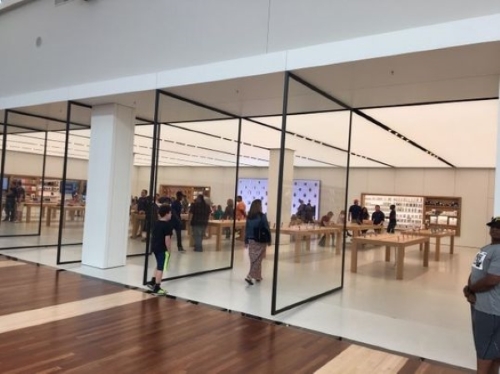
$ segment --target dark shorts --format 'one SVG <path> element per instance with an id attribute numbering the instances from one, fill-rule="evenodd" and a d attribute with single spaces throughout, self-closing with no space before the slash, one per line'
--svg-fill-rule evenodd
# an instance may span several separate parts
<path id="1" fill-rule="evenodd" d="M 477 354 L 477 358 L 484 360 L 494 360 L 500 358 L 500 316 L 485 313 L 472 308 L 472 323 L 475 347 Z"/>
<path id="2" fill-rule="evenodd" d="M 166 259 L 166 255 L 165 251 L 159 251 L 154 253 L 157 263 L 157 270 L 162 271 L 164 270 L 165 261 Z"/>

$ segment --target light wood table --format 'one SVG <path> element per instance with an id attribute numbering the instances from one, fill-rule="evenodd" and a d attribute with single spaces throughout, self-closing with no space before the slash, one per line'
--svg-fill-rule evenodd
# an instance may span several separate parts
<path id="1" fill-rule="evenodd" d="M 233 228 L 233 220 L 209 220 L 208 224 L 208 228 L 214 228 L 216 237 L 216 251 L 220 251 L 222 247 L 222 243 L 223 229 L 226 228 Z M 245 233 L 246 220 L 236 220 L 235 223 L 235 227 L 240 230 L 240 236 L 244 241 Z"/>
<path id="2" fill-rule="evenodd" d="M 26 222 L 29 223 L 31 222 L 31 212 L 32 208 L 40 208 L 41 205 L 41 217 L 44 219 L 47 208 L 51 206 L 55 206 L 58 204 L 54 203 L 45 203 L 41 204 L 38 202 L 25 202 L 26 212 Z M 55 218 L 55 212 L 56 211 L 52 212 L 53 216 L 52 218 Z"/>
<path id="3" fill-rule="evenodd" d="M 65 226 L 67 213 L 70 212 L 70 219 L 71 217 L 74 221 L 74 213 L 79 212 L 83 213 L 82 215 L 86 214 L 85 213 L 85 206 L 64 206 L 63 228 Z M 55 212 L 60 210 L 60 205 L 55 205 L 57 206 L 48 206 L 47 209 L 47 213 L 46 226 L 50 226 L 53 216 L 52 212 L 54 211 Z"/>
<path id="4" fill-rule="evenodd" d="M 401 232 L 406 235 L 412 235 L 423 236 L 431 238 L 435 238 L 436 242 L 435 247 L 435 261 L 440 261 L 440 254 L 441 238 L 450 237 L 450 254 L 454 254 L 454 238 L 456 234 L 454 230 L 446 231 L 435 231 L 427 229 L 423 230 L 411 231 L 409 230 Z"/>
<path id="5" fill-rule="evenodd" d="M 386 234 L 363 237 L 361 236 L 353 237 L 351 251 L 351 273 L 357 273 L 357 252 L 359 244 L 371 244 L 377 246 L 386 246 L 385 259 L 386 263 L 390 261 L 391 253 L 390 248 L 395 247 L 397 251 L 396 266 L 396 279 L 401 280 L 403 279 L 404 260 L 405 248 L 411 246 L 419 244 L 425 244 L 423 259 L 423 266 L 428 268 L 429 248 L 429 237 L 410 235 Z"/>
<path id="6" fill-rule="evenodd" d="M 233 220 L 209 220 L 207 226 L 206 235 L 208 232 L 208 238 L 211 238 L 210 229 L 213 228 L 216 236 L 216 251 L 220 251 L 222 248 L 222 243 L 223 229 L 228 228 L 233 229 Z M 237 220 L 235 225 L 236 229 L 240 229 L 240 237 L 244 241 L 245 232 L 246 220 Z M 186 220 L 186 227 L 189 239 L 189 243 L 190 247 L 194 246 L 194 239 L 191 232 L 191 227 L 190 222 Z"/>
<path id="7" fill-rule="evenodd" d="M 378 230 L 383 229 L 383 226 L 374 225 L 370 223 L 366 223 L 360 224 L 355 223 L 347 222 L 345 229 L 348 231 L 352 231 L 354 237 L 359 236 L 363 231 L 374 230 Z M 344 235 L 343 234 L 343 228 L 344 228 L 343 224 L 332 223 L 330 226 L 339 229 L 336 235 L 337 237 L 337 247 L 342 248 L 343 244 Z"/>
<path id="8" fill-rule="evenodd" d="M 294 250 L 295 248 L 295 262 L 300 262 L 300 255 L 302 247 L 302 241 L 305 241 L 306 245 L 306 250 L 310 252 L 311 237 L 314 235 L 326 235 L 326 245 L 329 247 L 332 234 L 337 234 L 341 231 L 337 228 L 333 227 L 318 227 L 296 226 L 285 228 L 280 228 L 280 234 L 290 235 L 294 239 L 295 243 Z M 339 246 L 339 241 L 337 238 L 336 253 L 339 254 L 341 246 Z M 270 232 L 276 233 L 276 228 L 272 228 Z"/>
<path id="9" fill-rule="evenodd" d="M 130 218 L 132 226 L 132 232 L 130 237 L 132 238 L 141 237 L 142 233 L 142 226 L 146 216 L 144 212 L 140 213 L 135 211 L 131 211 Z M 141 231 L 139 231 L 139 227 L 141 227 Z"/>

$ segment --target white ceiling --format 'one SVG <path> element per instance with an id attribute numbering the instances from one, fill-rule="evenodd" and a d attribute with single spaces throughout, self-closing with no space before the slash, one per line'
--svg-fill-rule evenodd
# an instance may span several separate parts
<path id="1" fill-rule="evenodd" d="M 472 168 L 495 167 L 498 108 L 498 100 L 477 101 L 362 110 L 369 116 L 389 127 L 393 131 L 388 131 L 353 113 L 351 154 L 350 162 L 352 167 L 413 167 L 446 168 L 451 167 L 432 155 L 439 156 L 454 166 L 462 168 Z M 234 166 L 236 162 L 238 131 L 238 119 L 219 120 L 165 124 L 161 128 L 160 157 L 159 164 L 166 166 Z M 347 165 L 347 147 L 349 132 L 349 111 L 336 111 L 323 113 L 291 115 L 287 117 L 285 147 L 295 150 L 295 167 L 342 167 Z M 240 166 L 268 166 L 269 150 L 280 146 L 282 119 L 279 115 L 242 120 Z M 45 132 L 28 132 L 16 128 L 16 132 L 8 131 L 8 150 L 43 154 Z M 152 125 L 137 125 L 134 143 L 134 164 L 146 166 L 151 164 Z M 70 130 L 69 157 L 88 159 L 91 129 Z M 59 156 L 64 154 L 64 131 L 50 131 L 48 135 L 47 154 Z M 426 149 L 427 153 L 401 138 L 409 139 Z"/>

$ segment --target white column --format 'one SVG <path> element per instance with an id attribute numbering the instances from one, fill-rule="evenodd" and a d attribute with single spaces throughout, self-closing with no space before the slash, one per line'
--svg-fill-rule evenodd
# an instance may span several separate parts
<path id="1" fill-rule="evenodd" d="M 86 205 L 86 213 L 84 229 L 82 264 L 104 269 L 126 265 L 127 241 L 128 237 L 131 173 L 133 157 L 134 123 L 135 114 L 134 109 L 116 104 L 108 104 L 93 107 L 91 121 L 91 134 Z"/>
<path id="2" fill-rule="evenodd" d="M 281 220 L 283 224 L 283 227 L 287 227 L 290 221 L 293 189 L 294 167 L 294 150 L 285 149 L 284 154 L 283 186 L 282 191 L 282 199 Z M 280 157 L 280 149 L 270 149 L 268 184 L 268 200 L 267 215 L 272 227 L 276 222 L 277 205 L 278 181 Z"/>
<path id="3" fill-rule="evenodd" d="M 494 197 L 494 203 L 493 216 L 495 217 L 500 216 L 500 111 L 499 109 L 497 119 L 497 128 L 496 163 L 495 176 Z M 497 104 L 500 110 L 500 99 Z M 499 83 L 499 94 L 500 92 L 500 81 Z"/>

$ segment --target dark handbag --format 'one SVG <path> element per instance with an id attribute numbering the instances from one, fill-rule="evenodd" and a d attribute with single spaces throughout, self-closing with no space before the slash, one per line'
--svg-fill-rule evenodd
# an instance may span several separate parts
<path id="1" fill-rule="evenodd" d="M 264 222 L 261 215 L 261 218 L 259 224 L 255 229 L 254 227 L 254 239 L 256 242 L 263 243 L 271 243 L 271 234 L 269 230 L 264 224 Z"/>

